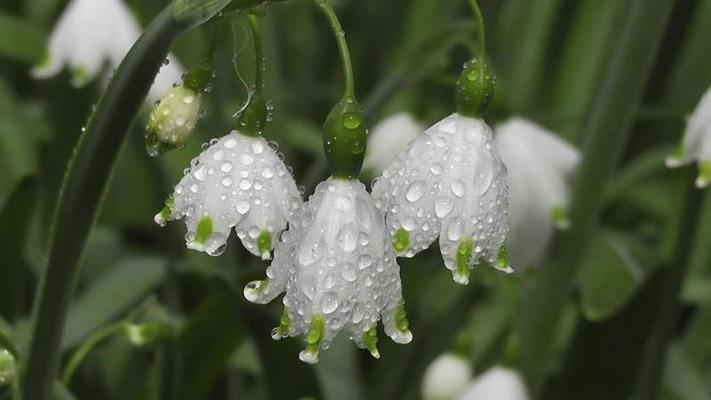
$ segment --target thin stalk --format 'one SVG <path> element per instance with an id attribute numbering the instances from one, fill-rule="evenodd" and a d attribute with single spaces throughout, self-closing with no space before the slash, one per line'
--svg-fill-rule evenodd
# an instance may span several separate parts
<path id="1" fill-rule="evenodd" d="M 257 17 L 250 13 L 247 18 L 249 23 L 250 29 L 252 33 L 254 44 L 254 48 L 256 60 L 255 69 L 255 95 L 262 97 L 264 86 L 265 60 L 262 37 L 262 32 L 260 24 Z"/>
<path id="2" fill-rule="evenodd" d="M 55 210 L 47 260 L 36 303 L 32 340 L 22 379 L 23 400 L 50 400 L 59 361 L 61 340 L 72 292 L 87 239 L 99 213 L 100 206 L 108 188 L 114 166 L 129 130 L 174 39 L 185 27 L 174 20 L 172 6 L 168 6 L 156 17 L 126 56 L 107 89 L 79 140 L 73 157 L 69 164 Z"/>
<path id="3" fill-rule="evenodd" d="M 677 237 L 671 265 L 666 268 L 664 282 L 660 296 L 660 306 L 656 314 L 655 323 L 652 327 L 651 335 L 647 341 L 642 358 L 636 388 L 631 398 L 641 400 L 653 399 L 657 397 L 661 376 L 667 353 L 667 347 L 679 317 L 681 307 L 680 298 L 683 283 L 691 262 L 695 234 L 701 220 L 700 214 L 704 200 L 704 191 L 695 189 L 696 166 L 690 168 L 685 201 L 679 225 L 677 229 Z"/>
<path id="4" fill-rule="evenodd" d="M 66 366 L 62 375 L 62 382 L 68 387 L 76 370 L 92 349 L 93 349 L 102 341 L 112 336 L 125 330 L 128 325 L 128 321 L 122 321 L 107 326 L 101 329 L 94 334 L 77 349 L 70 359 Z"/>
<path id="5" fill-rule="evenodd" d="M 329 0 L 313 0 L 328 20 L 330 24 L 338 44 L 341 60 L 342 60 L 343 72 L 345 80 L 345 98 L 355 99 L 354 79 L 351 58 L 347 42 L 345 37 L 345 33 L 335 12 Z"/>
<path id="6" fill-rule="evenodd" d="M 468 0 L 472 8 L 475 15 L 476 24 L 475 28 L 475 32 L 477 32 L 477 47 L 476 45 L 477 52 L 477 56 L 482 60 L 486 59 L 486 38 L 484 20 L 479 6 L 476 0 Z"/>
<path id="7" fill-rule="evenodd" d="M 625 27 L 609 57 L 609 62 L 603 74 L 604 78 L 595 96 L 588 118 L 584 121 L 582 130 L 587 142 L 584 147 L 584 155 L 572 193 L 570 217 L 572 222 L 572 227 L 558 236 L 555 242 L 552 262 L 539 270 L 535 285 L 527 292 L 523 307 L 521 367 L 534 394 L 539 392 L 547 371 L 543 361 L 552 359 L 554 353 L 551 338 L 555 336 L 563 309 L 567 303 L 588 244 L 597 227 L 604 199 L 604 187 L 615 169 L 628 142 L 636 109 L 639 104 L 674 4 L 673 0 L 634 0 L 630 7 Z"/>

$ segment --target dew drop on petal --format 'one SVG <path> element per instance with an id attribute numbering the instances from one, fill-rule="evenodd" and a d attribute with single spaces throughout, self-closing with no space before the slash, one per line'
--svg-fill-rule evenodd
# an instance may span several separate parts
<path id="1" fill-rule="evenodd" d="M 422 181 L 416 181 L 410 185 L 406 194 L 406 199 L 411 202 L 414 202 L 418 200 L 423 196 L 425 187 L 425 183 Z"/>
<path id="2" fill-rule="evenodd" d="M 322 296 L 321 303 L 321 309 L 324 314 L 331 314 L 337 309 L 339 304 L 337 295 L 333 292 L 327 292 Z"/>
<path id="3" fill-rule="evenodd" d="M 466 188 L 463 182 L 457 180 L 453 182 L 452 182 L 450 186 L 452 193 L 456 196 L 460 198 L 464 196 L 466 192 Z"/>
<path id="4" fill-rule="evenodd" d="M 452 211 L 453 207 L 453 203 L 451 199 L 443 197 L 439 199 L 435 202 L 435 213 L 438 218 L 443 218 L 447 216 Z"/>

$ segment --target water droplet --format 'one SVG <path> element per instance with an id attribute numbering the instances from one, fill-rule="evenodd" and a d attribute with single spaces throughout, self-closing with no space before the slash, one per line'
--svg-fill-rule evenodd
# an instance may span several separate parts
<path id="1" fill-rule="evenodd" d="M 263 143 L 259 141 L 255 141 L 252 145 L 252 149 L 255 155 L 256 154 L 261 154 L 264 150 L 264 145 Z"/>
<path id="2" fill-rule="evenodd" d="M 442 164 L 436 163 L 431 166 L 430 171 L 432 174 L 437 176 L 442 174 L 443 170 Z"/>
<path id="3" fill-rule="evenodd" d="M 222 181 L 223 186 L 224 186 L 228 187 L 232 185 L 233 181 L 231 177 L 225 177 Z"/>
<path id="4" fill-rule="evenodd" d="M 219 161 L 223 159 L 224 157 L 224 152 L 220 150 L 219 150 L 215 152 L 212 157 L 215 161 Z"/>
<path id="5" fill-rule="evenodd" d="M 271 179 L 274 175 L 274 172 L 272 168 L 268 166 L 265 166 L 262 170 L 261 172 L 263 177 L 267 179 Z"/>
<path id="6" fill-rule="evenodd" d="M 452 193 L 456 196 L 460 198 L 464 196 L 466 192 L 466 188 L 463 182 L 461 181 L 457 180 L 453 182 L 452 182 L 450 186 Z"/>
<path id="7" fill-rule="evenodd" d="M 415 219 L 411 217 L 406 217 L 402 222 L 402 227 L 407 230 L 410 231 L 414 230 L 417 226 L 416 220 Z"/>
<path id="8" fill-rule="evenodd" d="M 418 200 L 423 196 L 425 187 L 425 183 L 422 181 L 417 181 L 410 185 L 406 194 L 406 199 L 411 202 L 414 202 Z"/>
<path id="9" fill-rule="evenodd" d="M 251 182 L 249 180 L 245 179 L 244 179 L 240 181 L 239 186 L 242 190 L 249 190 L 252 186 Z"/>
<path id="10" fill-rule="evenodd" d="M 357 245 L 357 236 L 352 226 L 348 225 L 343 227 L 339 233 L 337 239 L 339 247 L 343 250 L 347 252 L 352 252 L 356 249 Z"/>
<path id="11" fill-rule="evenodd" d="M 241 201 L 236 204 L 236 210 L 241 214 L 245 214 L 249 211 L 250 207 L 250 205 L 248 201 Z"/>
<path id="12" fill-rule="evenodd" d="M 240 160 L 243 164 L 247 165 L 251 165 L 254 161 L 254 159 L 251 155 L 247 154 L 245 154 L 241 156 Z"/>
<path id="13" fill-rule="evenodd" d="M 191 192 L 196 193 L 198 193 L 199 189 L 199 186 L 196 184 L 192 184 L 190 188 Z"/>
<path id="14" fill-rule="evenodd" d="M 342 118 L 343 120 L 343 126 L 348 129 L 356 129 L 361 126 L 362 122 L 362 118 L 361 118 L 360 114 L 353 112 L 345 112 Z"/>
<path id="15" fill-rule="evenodd" d="M 339 303 L 337 295 L 333 292 L 327 292 L 322 296 L 321 303 L 321 309 L 324 314 L 330 314 L 334 312 L 338 307 Z"/>
<path id="16" fill-rule="evenodd" d="M 230 138 L 231 139 L 226 140 L 224 144 L 224 147 L 228 149 L 232 149 L 232 148 L 236 147 L 237 143 L 238 142 L 234 139 Z"/>
<path id="17" fill-rule="evenodd" d="M 353 282 L 356 281 L 357 277 L 355 265 L 349 263 L 345 265 L 344 266 L 342 272 L 342 278 L 349 282 Z"/>
<path id="18" fill-rule="evenodd" d="M 225 173 L 227 173 L 231 171 L 233 167 L 232 163 L 228 161 L 221 165 L 220 170 Z"/>
<path id="19" fill-rule="evenodd" d="M 453 203 L 451 199 L 447 198 L 439 198 L 435 203 L 435 213 L 438 218 L 443 218 L 447 216 L 452 211 L 453 207 Z"/>
<path id="20" fill-rule="evenodd" d="M 461 223 L 462 222 L 454 222 L 449 228 L 447 234 L 448 239 L 455 242 L 460 240 L 462 236 L 463 232 L 463 227 Z"/>

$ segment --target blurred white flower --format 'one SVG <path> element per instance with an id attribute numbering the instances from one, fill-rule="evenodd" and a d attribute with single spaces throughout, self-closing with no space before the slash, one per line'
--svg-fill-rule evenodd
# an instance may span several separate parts
<path id="1" fill-rule="evenodd" d="M 387 168 L 397 155 L 406 147 L 408 143 L 419 135 L 424 129 L 423 124 L 419 123 L 409 113 L 398 113 L 386 118 L 377 124 L 371 131 L 368 138 L 368 150 L 365 157 L 363 169 L 377 175 Z"/>
<path id="2" fill-rule="evenodd" d="M 408 343 L 412 338 L 407 321 L 402 298 L 399 271 L 381 215 L 363 184 L 357 181 L 331 178 L 318 185 L 313 196 L 295 214 L 276 249 L 273 263 L 267 270 L 268 280 L 252 282 L 245 287 L 244 295 L 251 302 L 265 304 L 286 290 L 283 301 L 285 308 L 280 327 L 273 330 L 272 337 L 278 339 L 287 336 L 305 336 L 306 348 L 299 356 L 303 362 L 317 363 L 319 349 L 326 349 L 337 334 L 344 330 L 360 348 L 367 348 L 374 357 L 378 357 L 376 328 L 378 320 L 382 318 L 386 334 L 398 343 Z"/>
<path id="3" fill-rule="evenodd" d="M 669 168 L 673 168 L 689 164 L 696 161 L 699 165 L 699 174 L 696 181 L 697 188 L 706 188 L 711 182 L 711 87 L 705 92 L 696 108 L 688 120 L 682 141 L 675 153 L 666 160 L 666 164 Z"/>
<path id="4" fill-rule="evenodd" d="M 542 127 L 522 118 L 513 118 L 495 127 L 495 139 L 497 147 L 508 170 L 510 230 L 508 248 L 511 261 L 514 265 L 529 266 L 540 262 L 551 241 L 554 231 L 554 226 L 565 229 L 569 224 L 565 213 L 569 198 L 569 180 L 575 172 L 580 161 L 580 152 L 574 147 Z"/>
<path id="5" fill-rule="evenodd" d="M 61 15 L 49 39 L 47 59 L 44 64 L 33 69 L 32 74 L 38 78 L 46 78 L 58 74 L 65 66 L 69 68 L 73 75 L 72 83 L 76 86 L 82 86 L 96 78 L 105 66 L 113 70 L 119 65 L 125 55 L 140 35 L 141 29 L 128 8 L 121 0 L 72 0 Z M 161 97 L 173 83 L 179 82 L 182 74 L 182 66 L 170 55 L 168 64 L 163 66 L 154 83 L 149 96 L 149 101 L 154 101 Z"/>
<path id="6" fill-rule="evenodd" d="M 497 152 L 490 128 L 481 119 L 469 118 L 455 113 L 436 124 L 412 141 L 374 183 L 373 194 L 377 205 L 386 215 L 386 223 L 392 238 L 393 247 L 399 256 L 411 257 L 430 246 L 438 236 L 442 255 L 447 268 L 451 270 L 455 281 L 466 285 L 469 280 L 469 271 L 478 263 L 488 263 L 504 272 L 512 272 L 506 256 L 508 192 L 506 180 L 506 169 Z"/>
<path id="7" fill-rule="evenodd" d="M 529 400 L 530 398 L 525 384 L 518 371 L 498 366 L 491 368 L 475 378 L 456 399 L 459 400 Z"/>
<path id="8" fill-rule="evenodd" d="M 451 400 L 461 393 L 471 379 L 472 372 L 468 361 L 462 357 L 449 353 L 445 353 L 436 358 L 428 367 L 424 375 L 422 391 L 424 400 Z"/>
<path id="9" fill-rule="evenodd" d="M 230 230 L 234 227 L 245 248 L 256 255 L 268 260 L 272 248 L 294 212 L 302 203 L 295 181 L 279 156 L 262 137 L 251 137 L 235 131 L 220 139 L 216 139 L 193 161 L 162 211 L 155 216 L 155 222 L 162 226 L 169 220 L 185 219 L 188 230 L 186 241 L 189 248 L 217 256 L 223 252 Z"/>

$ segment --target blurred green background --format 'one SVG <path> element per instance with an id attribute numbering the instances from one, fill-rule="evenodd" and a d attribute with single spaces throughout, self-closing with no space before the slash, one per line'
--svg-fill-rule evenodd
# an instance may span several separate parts
<path id="1" fill-rule="evenodd" d="M 380 340 L 381 359 L 376 361 L 344 339 L 336 341 L 317 366 L 302 365 L 297 356 L 302 340 L 272 341 L 268 332 L 279 323 L 279 301 L 267 307 L 249 305 L 241 295 L 244 283 L 262 276 L 265 266 L 230 239 L 227 253 L 217 258 L 185 250 L 181 222 L 161 230 L 152 220 L 202 144 L 237 127 L 233 116 L 247 95 L 232 66 L 233 45 L 229 38 L 222 43 L 214 91 L 206 98 L 206 117 L 186 147 L 152 160 L 145 154 L 143 136 L 148 107 L 141 113 L 122 154 L 100 218 L 89 241 L 62 343 L 63 360 L 100 329 L 127 318 L 137 322 L 162 322 L 174 328 L 174 333 L 151 344 L 138 347 L 122 334 L 101 342 L 85 359 L 68 389 L 77 399 L 417 399 L 425 367 L 439 354 L 455 350 L 468 355 L 476 373 L 498 364 L 518 367 L 525 344 L 523 318 L 528 318 L 524 293 L 536 279 L 538 267 L 508 277 L 486 269 L 475 270 L 470 287 L 457 286 L 442 267 L 438 248 L 431 249 L 412 260 L 399 260 L 414 342 L 404 347 Z M 644 352 L 653 340 L 668 274 L 682 262 L 689 264 L 681 295 L 682 308 L 661 348 L 668 354 L 657 365 L 663 375 L 653 392 L 661 399 L 690 400 L 711 398 L 711 204 L 705 200 L 693 214 L 698 226 L 691 232 L 679 232 L 681 214 L 688 209 L 687 170 L 667 171 L 662 162 L 680 140 L 687 117 L 711 82 L 711 0 L 676 0 L 644 86 L 643 95 L 622 118 L 632 123 L 630 140 L 605 187 L 599 223 L 574 282 L 575 291 L 563 307 L 563 317 L 550 340 L 553 350 L 539 362 L 546 378 L 542 399 L 628 399 L 640 394 L 639 374 L 650 366 Z M 2 0 L 0 10 L 0 345 L 22 353 L 28 344 L 33 297 L 44 265 L 51 215 L 69 156 L 102 88 L 100 80 L 79 90 L 70 85 L 68 72 L 50 80 L 33 80 L 28 71 L 42 59 L 49 34 L 66 0 Z M 491 125 L 512 115 L 524 115 L 585 148 L 588 121 L 596 117 L 607 98 L 625 94 L 599 90 L 608 74 L 635 74 L 610 62 L 638 0 L 481 0 L 488 36 L 487 49 L 498 76 L 499 91 L 486 119 Z M 372 124 L 395 112 L 408 111 L 429 125 L 455 110 L 453 86 L 473 37 L 471 12 L 465 1 L 445 0 L 334 0 L 352 49 L 358 94 Z M 341 67 L 335 43 L 325 20 L 308 1 L 295 0 L 268 6 L 264 26 L 268 68 L 266 93 L 277 108 L 265 136 L 276 142 L 307 196 L 328 173 L 321 146 L 320 125 L 342 90 Z M 205 26 L 181 36 L 172 50 L 185 67 L 195 65 L 207 52 L 212 28 Z M 143 27 L 168 3 L 163 0 L 127 0 Z M 240 73 L 250 80 L 254 61 L 249 47 L 238 55 Z M 688 261 L 674 256 L 681 237 L 692 246 Z"/>

